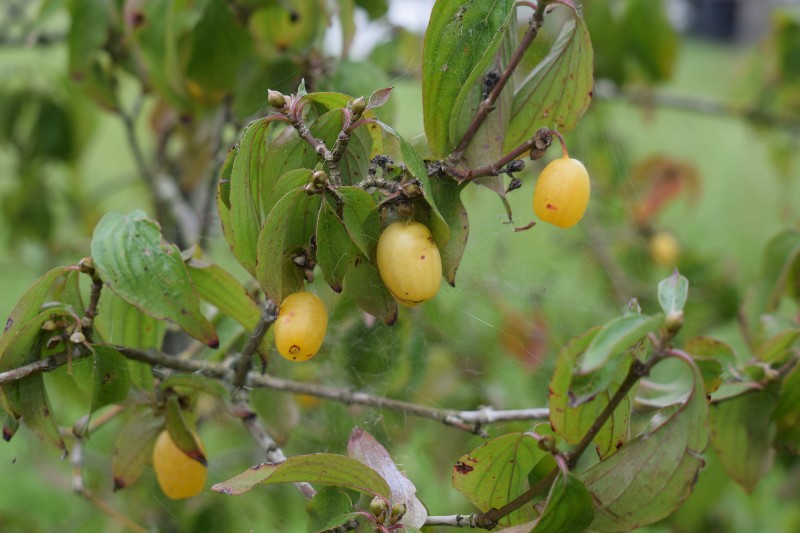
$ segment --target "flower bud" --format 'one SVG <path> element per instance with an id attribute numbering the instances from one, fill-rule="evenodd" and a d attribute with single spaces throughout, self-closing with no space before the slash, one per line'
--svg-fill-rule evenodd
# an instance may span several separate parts
<path id="1" fill-rule="evenodd" d="M 367 103 L 364 97 L 362 96 L 350 102 L 350 108 L 352 112 L 355 116 L 360 116 L 366 109 Z"/>
<path id="2" fill-rule="evenodd" d="M 278 109 L 283 109 L 286 105 L 286 98 L 283 94 L 278 91 L 268 90 L 268 101 L 271 106 Z"/>
<path id="3" fill-rule="evenodd" d="M 82 344 L 86 342 L 86 339 L 84 334 L 79 330 L 77 330 L 71 334 L 69 339 L 71 343 L 78 344 Z"/>

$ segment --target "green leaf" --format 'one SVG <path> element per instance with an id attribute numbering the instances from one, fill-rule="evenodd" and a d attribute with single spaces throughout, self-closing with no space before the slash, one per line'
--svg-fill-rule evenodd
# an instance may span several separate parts
<path id="1" fill-rule="evenodd" d="M 800 329 L 790 329 L 779 333 L 767 339 L 759 344 L 755 351 L 755 355 L 759 360 L 770 363 L 783 363 L 788 355 L 792 354 L 792 348 L 800 337 Z"/>
<path id="2" fill-rule="evenodd" d="M 605 324 L 592 341 L 579 361 L 579 370 L 583 373 L 588 373 L 599 369 L 608 363 L 609 359 L 621 353 L 640 341 L 644 336 L 659 329 L 663 325 L 664 319 L 663 315 L 639 315 L 633 314 L 619 317 Z"/>
<path id="3" fill-rule="evenodd" d="M 271 182 L 266 166 L 268 146 L 269 148 L 268 136 L 272 119 L 268 117 L 252 122 L 246 129 L 238 146 L 231 171 L 229 199 L 230 211 L 230 235 L 229 244 L 238 260 L 251 274 L 255 275 L 258 237 L 264 220 L 269 212 L 261 210 L 261 199 L 265 196 L 264 191 L 269 189 Z"/>
<path id="4" fill-rule="evenodd" d="M 375 202 L 371 195 L 359 187 L 341 187 L 337 189 L 344 201 L 342 220 L 350 237 L 355 244 L 368 259 L 374 259 L 381 228 L 380 219 Z"/>
<path id="5" fill-rule="evenodd" d="M 96 411 L 104 406 L 121 402 L 127 398 L 131 382 L 130 372 L 127 359 L 113 347 L 98 344 L 93 346 L 94 356 L 94 370 L 92 380 L 92 412 Z"/>
<path id="6" fill-rule="evenodd" d="M 347 57 L 355 35 L 356 30 L 355 17 L 355 7 L 354 0 L 340 0 L 338 12 L 341 29 L 342 27 L 342 59 Z"/>
<path id="7" fill-rule="evenodd" d="M 77 267 L 56 267 L 46 273 L 34 282 L 16 303 L 5 323 L 3 333 L 0 337 L 0 361 L 2 360 L 5 349 L 25 325 L 37 316 L 42 305 L 47 299 L 51 291 L 58 281 Z M 0 363 L 0 368 L 6 369 L 13 368 Z"/>
<path id="8" fill-rule="evenodd" d="M 326 195 L 326 199 L 322 201 L 317 224 L 317 243 L 316 258 L 325 280 L 335 292 L 341 292 L 346 273 L 355 262 L 360 259 L 365 259 L 351 239 L 343 223 L 339 218 Z"/>
<path id="9" fill-rule="evenodd" d="M 631 418 L 634 404 L 634 390 L 632 389 L 623 398 L 612 414 L 601 428 L 594 440 L 597 452 L 601 460 L 605 460 L 613 454 L 630 439 Z M 620 365 L 610 387 L 587 404 L 577 407 L 587 410 L 591 409 L 590 405 L 595 404 L 595 414 L 593 419 L 597 418 L 601 412 L 608 404 L 629 371 L 629 365 Z M 588 425 L 583 432 L 589 431 Z"/>
<path id="10" fill-rule="evenodd" d="M 9 442 L 19 428 L 18 416 L 11 407 L 2 386 L 0 387 L 0 428 L 2 428 L 2 436 L 4 441 Z"/>
<path id="11" fill-rule="evenodd" d="M 664 2 L 660 0 L 628 0 L 622 19 L 623 32 L 626 48 L 637 61 L 645 75 L 652 81 L 660 81 L 670 79 L 677 52 L 678 44 L 678 36 L 668 18 Z"/>
<path id="12" fill-rule="evenodd" d="M 213 491 L 236 496 L 245 493 L 258 484 L 267 484 L 305 482 L 336 486 L 357 491 L 373 496 L 379 496 L 386 500 L 390 499 L 390 490 L 385 480 L 374 470 L 353 459 L 339 455 L 327 453 L 316 453 L 318 454 L 294 456 L 280 463 L 264 463 L 254 466 L 231 479 L 211 486 Z"/>
<path id="13" fill-rule="evenodd" d="M 484 445 L 461 457 L 454 467 L 452 477 L 453 486 L 481 511 L 485 512 L 492 508 L 500 508 L 518 496 L 528 488 L 528 474 L 547 452 L 540 449 L 537 441 L 533 436 L 523 433 L 512 433 L 487 441 Z M 534 510 L 531 506 L 524 506 L 499 521 L 500 525 L 509 525 L 518 524 L 532 519 Z"/>
<path id="14" fill-rule="evenodd" d="M 424 525 L 428 515 L 426 509 L 422 503 L 416 496 L 416 487 L 399 469 L 385 448 L 371 435 L 361 428 L 357 427 L 351 432 L 348 442 L 348 455 L 378 472 L 389 485 L 391 493 L 390 504 L 395 505 L 402 503 L 406 505 L 406 512 L 398 523 L 407 527 L 420 528 Z"/>
<path id="15" fill-rule="evenodd" d="M 374 264 L 362 261 L 355 263 L 345 276 L 344 287 L 344 293 L 366 312 L 382 320 L 388 325 L 394 324 L 397 318 L 398 311 L 397 302 L 385 286 L 377 268 Z"/>
<path id="16" fill-rule="evenodd" d="M 258 240 L 258 260 L 256 274 L 262 288 L 269 298 L 278 304 L 288 295 L 301 290 L 303 286 L 304 274 L 302 268 L 294 261 L 299 257 L 311 258 L 310 241 L 316 230 L 317 217 L 320 206 L 320 195 L 309 196 L 303 187 L 299 187 L 286 194 L 277 202 L 267 218 Z"/>
<path id="17" fill-rule="evenodd" d="M 658 298 L 660 306 L 666 315 L 675 312 L 682 312 L 687 300 L 689 284 L 688 279 L 683 276 L 675 269 L 671 276 L 661 281 L 658 285 Z"/>
<path id="18" fill-rule="evenodd" d="M 254 331 L 261 317 L 261 309 L 254 299 L 236 278 L 221 267 L 215 264 L 209 264 L 197 259 L 191 259 L 187 264 L 189 274 L 200 298 L 215 306 L 220 312 L 232 318 L 250 332 Z M 270 348 L 270 340 L 264 339 L 261 343 L 261 350 L 267 352 Z"/>
<path id="19" fill-rule="evenodd" d="M 177 247 L 162 241 L 159 224 L 147 218 L 144 212 L 136 210 L 128 216 L 110 212 L 102 218 L 95 229 L 91 245 L 91 251 L 98 273 L 105 284 L 122 298 L 145 313 L 157 319 L 169 319 L 177 323 L 191 336 L 212 347 L 218 346 L 218 340 L 212 324 L 200 313 L 200 302 Z"/>
<path id="20" fill-rule="evenodd" d="M 711 444 L 727 474 L 748 492 L 752 493 L 760 479 L 771 469 L 774 458 L 774 450 L 772 444 L 775 429 L 772 417 L 778 401 L 778 386 L 768 386 L 765 390 L 739 396 L 729 400 L 711 404 L 708 417 Z"/>
<path id="21" fill-rule="evenodd" d="M 107 343 L 142 350 L 161 349 L 166 331 L 166 323 L 147 315 L 112 292 L 105 290 L 101 295 L 99 307 L 102 311 L 97 316 L 94 323 L 96 330 Z M 149 364 L 143 362 L 128 360 L 128 366 L 132 381 L 135 386 L 146 391 L 152 390 L 153 381 L 152 368 Z"/>
<path id="22" fill-rule="evenodd" d="M 67 43 L 69 51 L 69 65 L 70 73 L 74 76 L 83 76 L 88 71 L 96 53 L 101 50 L 109 37 L 109 27 L 111 23 L 111 14 L 114 9 L 109 0 L 70 0 L 69 5 L 71 23 L 67 39 Z"/>
<path id="23" fill-rule="evenodd" d="M 712 358 L 718 360 L 725 368 L 732 368 L 736 366 L 737 362 L 736 354 L 728 344 L 720 340 L 711 337 L 703 336 L 698 336 L 688 339 L 684 344 L 684 350 L 695 358 Z"/>
<path id="24" fill-rule="evenodd" d="M 52 415 L 52 408 L 45 387 L 42 374 L 35 374 L 3 387 L 3 391 L 6 396 L 13 411 L 20 416 L 25 425 L 44 441 L 55 446 L 63 452 L 65 457 L 67 453 L 67 448 L 59 432 L 58 427 Z"/>
<path id="25" fill-rule="evenodd" d="M 752 306 L 753 322 L 757 322 L 758 318 L 762 313 L 773 311 L 777 308 L 783 295 L 788 295 L 796 299 L 800 296 L 800 281 L 798 277 L 798 265 L 800 265 L 800 231 L 794 230 L 787 230 L 773 238 L 766 244 L 761 270 L 760 280 L 756 287 L 754 300 Z"/>
<path id="26" fill-rule="evenodd" d="M 426 31 L 423 52 L 423 109 L 425 130 L 430 147 L 435 157 L 445 157 L 453 147 L 449 133 L 451 118 L 457 98 L 474 70 L 482 71 L 491 59 L 502 38 L 502 30 L 514 5 L 513 0 L 464 0 L 457 2 L 437 2 L 434 6 Z"/>
<path id="27" fill-rule="evenodd" d="M 185 455 L 192 459 L 197 461 L 207 467 L 207 459 L 194 434 L 190 429 L 184 417 L 177 397 L 172 395 L 166 403 L 165 418 L 166 428 L 172 441 Z"/>
<path id="28" fill-rule="evenodd" d="M 449 146 L 453 148 L 458 145 L 471 124 L 481 104 L 488 94 L 487 77 L 491 73 L 497 80 L 508 64 L 518 44 L 516 10 L 510 9 L 504 22 L 485 51 L 483 56 L 461 88 L 454 104 L 449 126 Z M 473 169 L 492 164 L 504 154 L 504 141 L 505 133 L 511 119 L 511 109 L 514 98 L 514 77 L 507 81 L 505 87 L 494 104 L 492 110 L 487 116 L 462 155 L 459 165 L 460 169 Z M 505 196 L 504 180 L 502 176 L 489 176 L 475 181 L 486 186 L 501 196 Z"/>
<path id="29" fill-rule="evenodd" d="M 595 504 L 595 517 L 588 529 L 596 531 L 626 531 L 661 520 L 673 512 L 689 495 L 699 470 L 704 463 L 700 455 L 706 447 L 708 438 L 706 426 L 707 407 L 700 372 L 691 360 L 681 359 L 691 371 L 693 384 L 689 393 L 681 403 L 668 407 L 655 415 L 645 433 L 626 444 L 608 459 L 592 467 L 580 476 L 593 497 Z"/>
<path id="30" fill-rule="evenodd" d="M 800 453 L 800 366 L 796 366 L 793 370 L 785 376 L 781 385 L 778 402 L 773 414 L 773 418 L 776 422 L 777 432 L 775 439 L 776 445 L 784 447 L 796 454 Z"/>
<path id="31" fill-rule="evenodd" d="M 238 24 L 234 15 L 223 0 L 207 0 L 204 4 L 201 15 L 190 32 L 191 52 L 186 69 L 186 76 L 208 91 L 224 91 L 232 88 L 242 60 L 251 49 L 251 41 L 249 32 Z"/>
<path id="32" fill-rule="evenodd" d="M 308 527 L 308 532 L 320 532 L 338 527 L 349 520 L 352 514 L 353 506 L 350 496 L 344 491 L 338 487 L 328 486 L 319 490 L 310 501 L 306 504 L 305 509 L 309 516 Z"/>
<path id="33" fill-rule="evenodd" d="M 570 472 L 565 478 L 562 473 L 557 477 L 552 486 L 543 511 L 534 524 L 533 530 L 537 533 L 557 533 L 569 531 L 582 531 L 587 528 L 592 521 L 594 514 L 593 502 L 591 494 L 580 479 Z"/>
<path id="34" fill-rule="evenodd" d="M 570 444 L 576 444 L 583 436 L 586 430 L 594 420 L 592 413 L 587 410 L 580 410 L 570 406 L 570 392 L 576 362 L 580 355 L 584 353 L 601 328 L 598 326 L 577 337 L 570 340 L 560 351 L 557 357 L 549 388 L 549 417 L 552 428 Z M 589 418 L 582 420 L 581 413 L 589 413 Z"/>
<path id="35" fill-rule="evenodd" d="M 435 199 L 433 195 L 433 189 L 427 171 L 426 165 L 413 146 L 388 125 L 376 120 L 383 130 L 393 136 L 399 141 L 401 154 L 404 162 L 410 172 L 420 183 L 422 188 L 423 196 L 431 210 L 431 230 L 435 241 L 440 250 L 446 245 L 450 238 L 450 229 L 447 223 L 437 207 Z"/>
<path id="36" fill-rule="evenodd" d="M 216 197 L 216 201 L 221 225 L 225 239 L 232 247 L 234 240 L 231 228 L 231 203 L 230 199 L 231 187 L 231 179 L 236 152 L 236 147 L 229 150 L 223 163 L 217 188 Z"/>
<path id="37" fill-rule="evenodd" d="M 468 240 L 469 228 L 468 214 L 461 200 L 460 195 L 465 185 L 460 185 L 454 180 L 444 177 L 439 177 L 432 182 L 432 193 L 443 217 L 450 229 L 450 237 L 446 244 L 440 249 L 443 271 L 443 275 L 451 286 L 455 286 L 455 276 L 463 255 Z"/>
<path id="38" fill-rule="evenodd" d="M 174 374 L 163 380 L 159 385 L 160 389 L 164 390 L 177 387 L 189 389 L 195 391 L 201 391 L 219 398 L 225 398 L 228 393 L 225 387 L 217 380 L 197 374 Z"/>
<path id="39" fill-rule="evenodd" d="M 154 416 L 152 410 L 149 406 L 141 406 L 131 409 L 130 416 L 117 437 L 113 450 L 112 461 L 112 472 L 115 491 L 131 486 L 141 477 L 145 467 L 151 460 L 154 443 L 164 426 L 163 419 Z"/>
<path id="40" fill-rule="evenodd" d="M 572 17 L 565 21 L 560 33 L 548 54 L 516 87 L 510 122 L 505 139 L 505 150 L 510 150 L 533 136 L 534 132 L 542 127 L 555 128 L 564 133 L 573 129 L 591 101 L 593 85 L 593 52 L 588 30 L 582 17 L 575 11 Z"/>
<path id="41" fill-rule="evenodd" d="M 66 322 L 76 323 L 79 319 L 68 309 L 61 307 L 53 307 L 43 311 L 28 321 L 11 336 L 11 329 L 7 334 L 7 341 L 0 344 L 3 351 L 0 358 L 0 372 L 10 370 L 39 359 L 41 355 L 41 348 L 37 344 L 47 333 L 41 329 L 43 324 L 48 320 L 61 318 Z"/>

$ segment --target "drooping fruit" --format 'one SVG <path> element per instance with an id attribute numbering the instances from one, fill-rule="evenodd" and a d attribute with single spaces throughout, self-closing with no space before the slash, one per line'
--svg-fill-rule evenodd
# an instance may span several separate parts
<path id="1" fill-rule="evenodd" d="M 419 304 L 435 296 L 441 284 L 442 270 L 441 255 L 429 229 L 424 225 L 418 222 L 397 221 L 389 225 L 380 236 L 377 247 L 377 263 L 381 278 L 394 297 L 403 305 L 412 306 Z"/>
<path id="2" fill-rule="evenodd" d="M 562 228 L 568 228 L 574 226 L 583 216 L 587 208 L 590 194 L 590 182 L 588 173 L 582 162 L 565 156 L 549 163 L 541 173 L 537 181 L 533 198 L 533 206 L 535 214 L 543 221 L 550 223 Z"/>
<path id="3" fill-rule="evenodd" d="M 321 299 L 313 293 L 307 292 L 300 292 L 292 294 L 285 298 L 281 304 L 277 320 L 274 325 L 275 341 L 279 353 L 288 360 L 300 362 L 308 360 L 316 354 L 322 345 L 326 333 L 328 318 L 325 306 Z"/>
<path id="4" fill-rule="evenodd" d="M 188 498 L 198 495 L 204 488 L 207 476 L 207 467 L 198 461 L 190 457 L 178 448 L 170 436 L 168 431 L 164 429 L 158 437 L 155 443 L 153 451 L 153 465 L 158 483 L 165 495 L 172 499 L 181 499 Z M 205 455 L 204 445 L 197 435 L 193 433 L 199 447 Z"/>

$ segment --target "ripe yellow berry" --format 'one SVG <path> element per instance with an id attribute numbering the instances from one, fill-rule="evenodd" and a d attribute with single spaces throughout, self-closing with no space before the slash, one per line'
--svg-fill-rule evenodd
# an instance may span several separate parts
<path id="1" fill-rule="evenodd" d="M 680 253 L 680 244 L 674 235 L 667 231 L 659 231 L 652 235 L 649 241 L 649 248 L 652 259 L 658 266 L 674 267 L 678 260 Z"/>
<path id="2" fill-rule="evenodd" d="M 191 458 L 178 448 L 171 438 L 167 430 L 163 430 L 155 442 L 153 453 L 153 465 L 158 483 L 165 495 L 172 499 L 183 499 L 198 495 L 204 488 L 207 476 L 207 467 L 196 460 Z M 202 442 L 196 434 L 193 434 L 201 450 L 205 453 L 205 449 Z"/>
<path id="3" fill-rule="evenodd" d="M 565 156 L 549 163 L 542 172 L 537 181 L 533 198 L 533 206 L 535 214 L 543 221 L 550 223 L 562 228 L 568 228 L 574 226 L 583 216 L 587 208 L 590 194 L 590 182 L 587 170 L 580 161 Z"/>
<path id="4" fill-rule="evenodd" d="M 394 297 L 403 305 L 413 306 L 430 299 L 438 292 L 441 283 L 442 266 L 440 253 L 428 228 L 422 223 L 399 221 L 389 225 L 380 236 L 377 247 L 377 263 L 381 278 Z"/>
<path id="5" fill-rule="evenodd" d="M 286 359 L 299 362 L 308 360 L 315 355 L 321 346 L 326 333 L 328 318 L 325 306 L 321 299 L 313 293 L 305 292 L 297 292 L 286 297 L 281 304 L 277 320 L 274 325 L 275 341 L 278 352 Z"/>

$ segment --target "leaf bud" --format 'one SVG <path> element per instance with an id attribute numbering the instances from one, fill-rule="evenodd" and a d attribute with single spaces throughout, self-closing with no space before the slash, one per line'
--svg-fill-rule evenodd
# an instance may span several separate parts
<path id="1" fill-rule="evenodd" d="M 362 96 L 350 102 L 350 108 L 352 112 L 355 116 L 360 116 L 366 110 L 367 104 L 366 99 Z"/>
<path id="2" fill-rule="evenodd" d="M 76 330 L 71 334 L 69 339 L 71 343 L 78 344 L 82 344 L 86 342 L 86 339 L 84 334 L 80 330 Z"/>
<path id="3" fill-rule="evenodd" d="M 372 514 L 380 519 L 381 524 L 383 520 L 382 518 L 387 508 L 386 502 L 381 498 L 376 496 L 370 503 L 370 511 Z"/>
<path id="4" fill-rule="evenodd" d="M 398 522 L 405 514 L 407 510 L 407 506 L 404 502 L 400 502 L 393 505 L 391 511 L 391 518 L 390 522 L 393 524 Z"/>
<path id="5" fill-rule="evenodd" d="M 51 320 L 47 320 L 42 324 L 41 329 L 45 331 L 55 331 L 58 327 L 57 323 L 55 321 L 50 319 Z"/>
<path id="6" fill-rule="evenodd" d="M 675 334 L 680 330 L 683 325 L 684 321 L 684 315 L 683 311 L 673 311 L 668 313 L 666 317 L 665 324 L 667 332 L 671 335 Z"/>
<path id="7" fill-rule="evenodd" d="M 278 109 L 283 109 L 286 105 L 286 98 L 283 94 L 278 91 L 272 90 L 268 90 L 268 101 L 271 106 Z"/>

